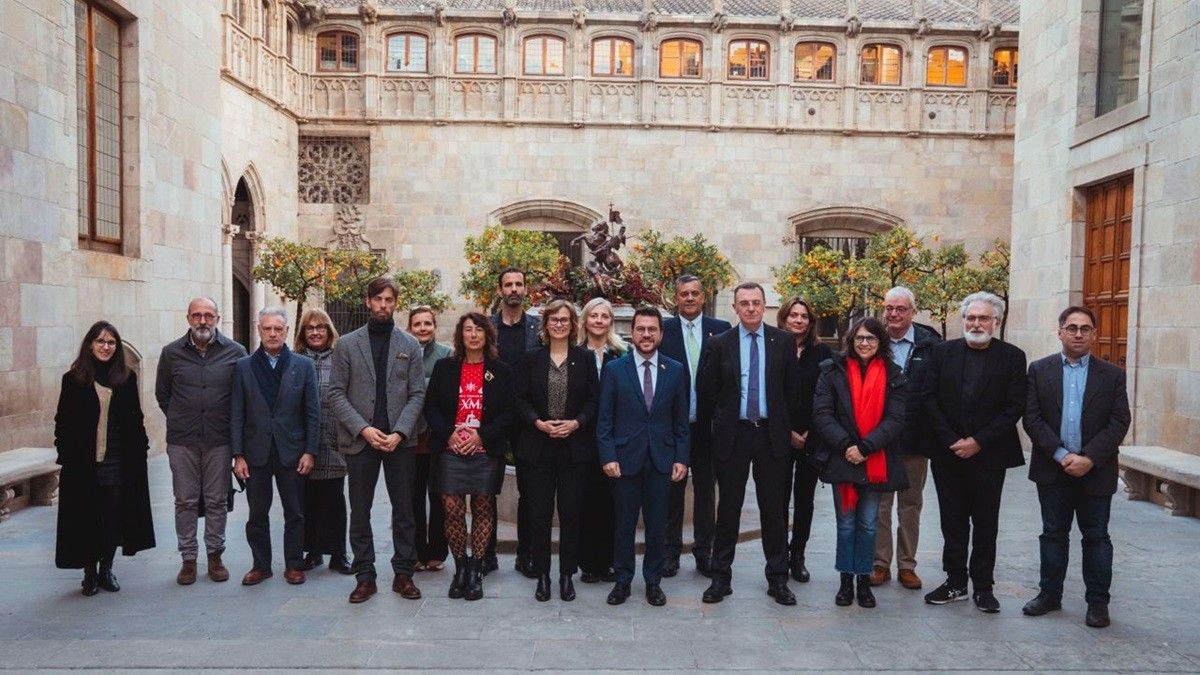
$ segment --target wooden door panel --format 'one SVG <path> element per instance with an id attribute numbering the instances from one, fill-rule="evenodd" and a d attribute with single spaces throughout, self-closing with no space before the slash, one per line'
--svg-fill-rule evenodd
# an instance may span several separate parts
<path id="1" fill-rule="evenodd" d="M 1088 189 L 1086 197 L 1087 210 L 1085 216 L 1084 304 L 1097 314 L 1098 335 L 1094 351 L 1099 357 L 1124 367 L 1128 338 L 1128 310 L 1133 194 L 1133 175 L 1127 175 Z"/>

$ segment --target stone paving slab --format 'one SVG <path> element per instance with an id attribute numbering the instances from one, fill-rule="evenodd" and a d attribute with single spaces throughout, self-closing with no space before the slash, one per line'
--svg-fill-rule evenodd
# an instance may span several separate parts
<path id="1" fill-rule="evenodd" d="M 1035 619 L 1020 615 L 1020 606 L 1036 592 L 1038 513 L 1035 490 L 1018 470 L 1010 473 L 1003 506 L 996 590 L 1004 611 L 995 617 L 978 613 L 968 602 L 938 607 L 923 604 L 920 594 L 892 583 L 877 589 L 878 609 L 836 608 L 832 500 L 828 488 L 820 488 L 808 557 L 813 582 L 793 585 L 799 605 L 780 607 L 767 598 L 760 541 L 746 541 L 737 548 L 732 596 L 716 606 L 699 602 L 707 583 L 685 558 L 680 576 L 663 581 L 669 604 L 661 609 L 646 605 L 640 579 L 625 606 L 606 606 L 608 586 L 577 583 L 578 599 L 572 603 L 534 601 L 534 582 L 512 572 L 512 556 L 502 556 L 500 572 L 485 579 L 485 598 L 473 604 L 444 597 L 451 571 L 417 574 L 425 598 L 409 602 L 388 591 L 391 575 L 380 575 L 381 594 L 361 606 L 345 602 L 354 581 L 325 569 L 312 572 L 304 586 L 288 586 L 279 575 L 254 588 L 236 583 L 251 561 L 244 537 L 245 505 L 242 499 L 229 519 L 227 560 L 235 580 L 219 585 L 202 577 L 193 587 L 177 587 L 169 473 L 164 456 L 150 461 L 152 497 L 159 548 L 116 562 L 122 592 L 85 598 L 78 593 L 78 572 L 53 568 L 55 508 L 28 508 L 0 526 L 0 670 L 62 672 L 96 669 L 108 672 L 290 672 L 298 668 L 325 672 L 416 670 L 471 673 L 488 672 L 782 672 L 1200 672 L 1200 592 L 1189 582 L 1200 550 L 1200 520 L 1170 517 L 1152 503 L 1114 501 L 1112 530 L 1116 552 L 1112 627 L 1099 631 L 1084 627 L 1077 533 L 1063 611 Z M 936 495 L 928 485 L 918 568 L 929 589 L 941 581 Z M 374 517 L 378 533 L 386 531 L 388 514 L 382 490 Z M 271 519 L 276 543 L 281 541 L 281 514 L 277 505 Z M 390 539 L 377 537 L 380 561 L 390 556 Z"/>

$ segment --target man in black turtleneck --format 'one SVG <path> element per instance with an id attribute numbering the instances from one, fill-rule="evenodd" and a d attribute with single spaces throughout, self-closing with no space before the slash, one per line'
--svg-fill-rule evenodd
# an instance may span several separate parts
<path id="1" fill-rule="evenodd" d="M 346 456 L 351 513 L 349 533 L 357 584 L 348 601 L 362 603 L 376 592 L 375 552 L 370 520 L 370 512 L 381 467 L 392 508 L 392 533 L 394 552 L 391 561 L 394 574 L 393 590 L 409 600 L 422 597 L 412 580 L 415 563 L 415 524 L 413 510 L 415 426 L 423 406 L 425 391 L 424 369 L 421 346 L 415 338 L 395 326 L 393 316 L 399 291 L 391 278 L 379 277 L 368 283 L 365 302 L 370 314 L 368 324 L 341 337 L 334 348 L 329 385 L 330 407 L 337 424 L 339 450 Z"/>

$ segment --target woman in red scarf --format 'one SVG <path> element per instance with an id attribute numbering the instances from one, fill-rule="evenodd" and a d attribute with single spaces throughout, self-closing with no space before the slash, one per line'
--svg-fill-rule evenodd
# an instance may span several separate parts
<path id="1" fill-rule="evenodd" d="M 873 317 L 858 320 L 848 333 L 845 353 L 823 364 L 814 399 L 812 427 L 819 438 L 821 449 L 814 457 L 824 465 L 820 480 L 833 485 L 837 527 L 836 568 L 841 574 L 841 586 L 834 600 L 838 606 L 849 606 L 854 599 L 856 575 L 858 605 L 873 608 L 876 604 L 869 581 L 874 555 L 877 515 L 881 493 L 904 489 L 908 483 L 901 461 L 888 447 L 903 430 L 907 391 L 905 376 L 890 358 L 890 343 L 884 325 Z"/>

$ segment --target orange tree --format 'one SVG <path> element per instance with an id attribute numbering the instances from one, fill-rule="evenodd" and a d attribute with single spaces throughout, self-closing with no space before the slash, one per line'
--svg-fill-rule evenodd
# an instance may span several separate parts
<path id="1" fill-rule="evenodd" d="M 872 282 L 869 273 L 869 265 L 861 259 L 854 258 L 841 251 L 823 247 L 816 247 L 785 265 L 771 269 L 776 281 L 774 288 L 781 298 L 802 297 L 812 305 L 814 313 L 821 317 L 836 317 L 840 334 L 844 334 L 852 317 L 865 309 Z"/>
<path id="2" fill-rule="evenodd" d="M 478 236 L 468 236 L 464 244 L 464 255 L 469 267 L 460 275 L 460 293 L 482 308 L 490 308 L 496 298 L 497 276 L 501 270 L 511 266 L 525 271 L 526 286 L 531 288 L 541 284 L 555 269 L 559 256 L 557 244 L 549 233 L 536 231 L 506 228 L 498 224 L 489 226 Z M 539 300 L 531 296 L 531 302 Z"/>
<path id="3" fill-rule="evenodd" d="M 735 277 L 732 264 L 721 251 L 701 234 L 688 237 L 678 235 L 666 240 L 658 230 L 648 229 L 638 234 L 632 246 L 632 261 L 639 270 L 648 289 L 655 292 L 668 306 L 673 303 L 674 292 L 673 285 L 675 279 L 685 274 L 692 274 L 699 278 L 710 299 L 734 281 Z"/>
<path id="4" fill-rule="evenodd" d="M 308 243 L 296 242 L 281 238 L 266 238 L 261 241 L 257 253 L 258 263 L 250 270 L 253 280 L 269 283 L 285 300 L 297 302 L 295 329 L 299 330 L 299 319 L 310 292 L 321 292 L 327 301 L 361 296 L 366 283 L 376 276 L 387 273 L 387 260 L 369 251 L 347 250 L 327 250 Z"/>
<path id="5" fill-rule="evenodd" d="M 439 291 L 440 277 L 431 270 L 410 270 L 398 269 L 393 274 L 393 278 L 400 290 L 400 294 L 397 300 L 397 306 L 401 311 L 417 306 L 428 306 L 436 312 L 440 312 L 450 307 L 450 296 Z"/>
<path id="6" fill-rule="evenodd" d="M 899 285 L 909 286 L 915 284 L 918 278 L 922 251 L 925 250 L 923 240 L 906 227 L 901 226 L 872 236 L 868 241 L 862 263 L 869 278 L 868 292 L 873 302 L 881 305 L 888 290 Z"/>

